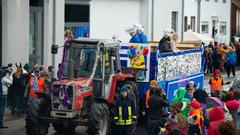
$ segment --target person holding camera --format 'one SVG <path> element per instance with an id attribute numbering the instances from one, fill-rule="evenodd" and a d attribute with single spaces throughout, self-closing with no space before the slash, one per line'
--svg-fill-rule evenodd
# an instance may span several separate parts
<path id="1" fill-rule="evenodd" d="M 7 98 L 8 89 L 12 84 L 13 79 L 12 76 L 12 70 L 11 68 L 7 68 L 4 72 L 4 75 L 2 79 L 1 80 L 0 101 L 0 128 L 7 128 L 9 127 L 5 126 L 3 122 L 4 114 L 6 106 Z"/>

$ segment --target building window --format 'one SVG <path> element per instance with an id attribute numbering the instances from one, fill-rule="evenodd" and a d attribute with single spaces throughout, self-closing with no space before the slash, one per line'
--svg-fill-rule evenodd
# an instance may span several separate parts
<path id="1" fill-rule="evenodd" d="M 226 3 L 226 0 L 223 0 L 223 3 Z"/>
<path id="2" fill-rule="evenodd" d="M 39 64 L 39 65 L 43 64 L 44 55 L 42 54 L 44 53 L 43 50 L 44 49 L 43 42 L 43 38 L 44 20 L 44 10 L 43 12 L 44 1 L 42 0 L 30 0 L 30 4 L 29 27 L 29 63 L 33 65 L 35 64 Z"/>
<path id="3" fill-rule="evenodd" d="M 218 0 L 215 0 L 215 2 L 218 2 Z"/>
<path id="4" fill-rule="evenodd" d="M 207 21 L 203 21 L 205 22 L 202 22 L 201 29 L 202 34 L 208 34 L 209 30 L 209 26 Z"/>
<path id="5" fill-rule="evenodd" d="M 226 22 L 220 22 L 220 34 L 222 35 L 226 35 L 226 25 L 227 27 Z"/>
<path id="6" fill-rule="evenodd" d="M 184 22 L 184 31 L 187 31 L 188 29 L 188 19 L 187 21 L 188 17 L 186 16 L 185 15 Z"/>
<path id="7" fill-rule="evenodd" d="M 171 27 L 176 33 L 177 31 L 178 17 L 178 12 L 172 12 L 172 22 Z"/>
<path id="8" fill-rule="evenodd" d="M 196 22 L 195 16 L 192 16 L 191 19 L 191 28 L 194 33 L 195 31 L 195 20 Z"/>
<path id="9" fill-rule="evenodd" d="M 208 1 L 210 0 L 205 0 Z"/>

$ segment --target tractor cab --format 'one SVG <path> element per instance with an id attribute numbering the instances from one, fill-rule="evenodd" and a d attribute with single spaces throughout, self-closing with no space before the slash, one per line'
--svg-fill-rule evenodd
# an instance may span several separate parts
<path id="1" fill-rule="evenodd" d="M 106 95 L 109 89 L 112 77 L 115 73 L 120 72 L 119 53 L 119 42 L 114 42 L 110 40 L 105 40 L 83 39 L 79 39 L 67 43 L 64 50 L 64 55 L 62 65 L 60 72 L 61 72 L 58 77 L 62 80 L 73 80 L 77 78 L 86 78 L 86 85 L 89 85 L 92 80 L 93 84 L 94 98 L 105 98 Z"/>

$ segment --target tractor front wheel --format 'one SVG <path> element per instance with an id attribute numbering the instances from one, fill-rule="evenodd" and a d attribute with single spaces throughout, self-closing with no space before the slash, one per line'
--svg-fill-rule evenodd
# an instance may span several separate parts
<path id="1" fill-rule="evenodd" d="M 104 103 L 93 103 L 90 111 L 88 117 L 88 130 L 87 130 L 89 135 L 107 135 L 109 130 L 109 114 L 107 105 Z"/>
<path id="2" fill-rule="evenodd" d="M 28 102 L 26 116 L 26 134 L 29 135 L 46 135 L 48 132 L 49 124 L 50 123 L 44 120 L 40 118 L 42 117 L 48 117 L 50 113 L 50 106 L 51 106 L 49 102 L 46 98 L 42 97 L 30 97 Z"/>

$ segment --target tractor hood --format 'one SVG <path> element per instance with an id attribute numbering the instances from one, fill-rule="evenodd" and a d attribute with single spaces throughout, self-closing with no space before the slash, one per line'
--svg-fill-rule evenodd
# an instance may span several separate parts
<path id="1" fill-rule="evenodd" d="M 62 80 L 54 82 L 54 85 L 58 85 L 73 86 L 79 86 L 83 85 L 87 83 L 88 78 L 80 77 L 79 78 L 75 78 L 70 80 Z"/>

